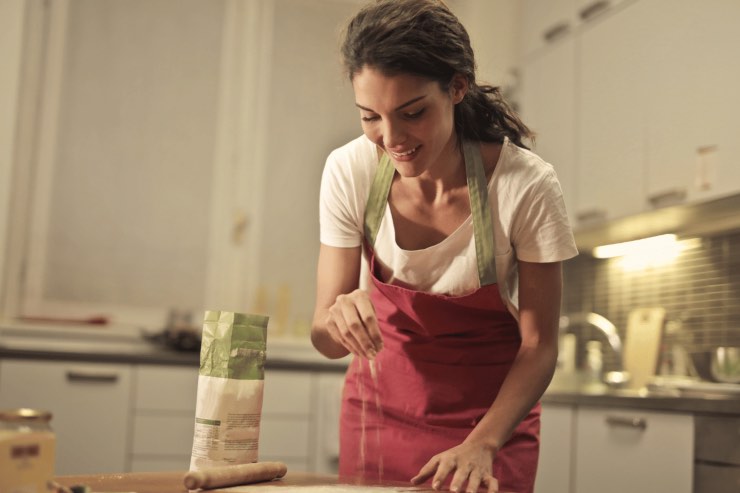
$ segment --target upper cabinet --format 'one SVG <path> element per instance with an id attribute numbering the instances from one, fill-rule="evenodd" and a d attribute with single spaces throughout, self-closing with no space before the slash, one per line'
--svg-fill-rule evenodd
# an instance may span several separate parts
<path id="1" fill-rule="evenodd" d="M 568 33 L 572 33 L 577 23 L 576 0 L 523 0 L 521 4 L 521 20 L 520 43 L 523 55 L 527 57 L 544 48 L 556 40 L 567 35 Z"/>
<path id="2" fill-rule="evenodd" d="M 566 177 L 560 177 L 576 228 L 680 203 L 703 201 L 740 192 L 740 167 L 731 161 L 740 153 L 736 117 L 740 110 L 740 65 L 732 63 L 734 47 L 740 45 L 740 33 L 733 24 L 740 16 L 740 2 L 725 0 L 703 4 L 665 0 L 581 1 L 570 2 L 525 2 L 522 13 L 522 112 L 538 133 L 543 155 L 553 147 L 573 147 L 570 186 Z M 570 29 L 548 39 L 541 24 L 556 19 L 571 19 Z M 573 44 L 573 62 L 563 55 L 568 42 Z M 558 15 L 551 13 L 556 3 L 562 10 Z M 559 140 L 559 144 L 547 143 L 551 139 Z M 549 119 L 561 124 L 542 123 Z"/>
<path id="3" fill-rule="evenodd" d="M 578 171 L 576 183 L 576 216 L 578 224 L 600 219 L 607 219 L 639 212 L 643 207 L 644 188 L 643 171 L 646 165 L 646 125 L 644 91 L 646 69 L 648 62 L 643 49 L 649 41 L 649 22 L 641 14 L 638 4 L 583 27 L 578 41 L 580 56 L 576 71 L 576 85 L 578 89 L 577 112 Z"/>
<path id="4" fill-rule="evenodd" d="M 651 65 L 651 74 L 648 80 L 646 108 L 649 123 L 647 192 L 650 205 L 659 206 L 663 203 L 682 200 L 695 201 L 727 195 L 740 191 L 740 166 L 736 161 L 740 155 L 740 143 L 737 116 L 740 112 L 740 69 L 735 52 L 740 43 L 740 31 L 736 28 L 740 15 L 740 3 L 733 0 L 715 0 L 709 3 L 662 0 L 643 0 L 645 15 L 655 20 L 651 25 L 651 43 L 646 46 Z"/>
<path id="5" fill-rule="evenodd" d="M 576 178 L 575 155 L 575 111 L 576 107 L 575 76 L 575 43 L 573 37 L 568 37 L 555 44 L 547 53 L 532 57 L 522 68 L 521 108 L 523 120 L 535 134 L 534 151 L 545 160 L 554 166 L 563 191 L 567 212 L 572 216 L 576 209 L 575 198 L 575 182 Z"/>

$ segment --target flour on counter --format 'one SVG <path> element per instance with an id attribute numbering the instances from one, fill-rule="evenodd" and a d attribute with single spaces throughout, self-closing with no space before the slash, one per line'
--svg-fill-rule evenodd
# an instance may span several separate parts
<path id="1" fill-rule="evenodd" d="M 375 492 L 394 493 L 398 493 L 418 491 L 428 491 L 428 488 L 420 487 L 393 487 L 371 486 L 349 485 L 342 485 L 302 486 L 293 485 L 284 487 L 286 491 L 301 493 L 371 493 Z M 225 491 L 236 493 L 278 493 L 282 490 L 274 484 L 272 485 L 246 485 L 220 489 L 220 491 Z"/>

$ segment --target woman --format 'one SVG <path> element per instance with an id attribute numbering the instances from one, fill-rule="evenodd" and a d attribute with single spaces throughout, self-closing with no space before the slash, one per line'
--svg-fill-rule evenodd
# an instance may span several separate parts
<path id="1" fill-rule="evenodd" d="M 330 359 L 355 354 L 347 373 L 340 426 L 340 472 L 342 476 L 409 481 L 418 484 L 431 479 L 434 489 L 503 491 L 532 492 L 539 445 L 539 399 L 551 380 L 557 356 L 557 328 L 561 298 L 561 262 L 577 254 L 554 169 L 523 146 L 530 133 L 503 101 L 497 89 L 476 84 L 474 56 L 467 33 L 454 15 L 438 0 L 386 0 L 366 6 L 349 22 L 342 48 L 343 60 L 354 90 L 364 135 L 330 153 L 322 180 L 320 209 L 321 229 L 317 300 L 312 331 L 313 346 Z"/>

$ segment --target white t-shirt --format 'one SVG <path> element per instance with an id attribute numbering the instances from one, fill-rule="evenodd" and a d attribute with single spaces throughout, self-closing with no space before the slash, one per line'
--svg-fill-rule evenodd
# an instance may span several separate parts
<path id="1" fill-rule="evenodd" d="M 489 202 L 493 224 L 498 282 L 502 298 L 513 315 L 518 319 L 518 277 L 517 260 L 532 262 L 556 262 L 573 257 L 578 254 L 567 216 L 560 186 L 553 167 L 535 154 L 512 143 L 506 139 L 488 186 Z M 473 291 L 480 286 L 471 216 L 443 241 L 427 248 L 411 251 L 398 248 L 390 207 L 386 207 L 375 244 L 375 255 L 383 267 L 386 282 L 399 284 L 421 291 L 457 296 Z M 363 135 L 332 152 L 327 159 L 322 178 L 320 197 L 320 241 L 328 247 L 356 247 L 362 245 L 365 207 L 378 164 L 376 145 Z M 363 254 L 361 286 L 367 289 L 369 280 L 367 261 Z"/>

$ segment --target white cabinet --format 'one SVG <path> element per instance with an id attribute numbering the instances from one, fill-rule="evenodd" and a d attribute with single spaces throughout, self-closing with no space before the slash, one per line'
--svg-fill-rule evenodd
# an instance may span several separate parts
<path id="1" fill-rule="evenodd" d="M 315 473 L 338 474 L 339 450 L 339 423 L 341 408 L 341 399 L 344 382 L 344 373 L 325 372 L 318 374 L 319 397 L 317 401 L 314 423 L 316 436 L 314 452 L 316 458 Z"/>
<path id="2" fill-rule="evenodd" d="M 733 0 L 714 1 L 709 5 L 698 2 L 677 2 L 669 0 L 642 0 L 644 14 L 655 21 L 651 23 L 651 42 L 644 48 L 649 54 L 653 75 L 644 81 L 649 83 L 647 104 L 649 133 L 647 188 L 648 196 L 659 206 L 664 199 L 697 201 L 740 192 L 740 165 L 736 162 L 740 153 L 737 118 L 740 113 L 740 64 L 731 62 L 735 58 L 734 49 L 740 45 L 740 30 L 736 29 L 740 15 L 740 3 Z"/>
<path id="3" fill-rule="evenodd" d="M 337 474 L 339 442 L 339 418 L 344 374 L 336 371 L 314 372 L 291 370 L 268 369 L 265 373 L 265 388 L 260 435 L 260 460 L 279 460 L 285 462 L 291 470 Z"/>
<path id="4" fill-rule="evenodd" d="M 574 0 L 525 0 L 521 2 L 522 16 L 522 22 L 520 30 L 520 44 L 522 48 L 522 54 L 526 57 L 543 48 L 557 39 L 573 31 L 577 21 Z"/>
<path id="5" fill-rule="evenodd" d="M 145 365 L 140 365 L 135 368 L 135 384 L 133 414 L 133 425 L 130 454 L 130 470 L 136 472 L 171 470 L 185 470 L 189 468 L 193 437 L 198 375 L 198 367 L 180 367 Z"/>
<path id="6" fill-rule="evenodd" d="M 53 362 L 30 360 L 0 360 L 0 407 L 28 407 L 49 410 L 53 415 L 51 424 L 57 436 L 56 471 L 58 475 L 99 473 L 124 471 L 126 466 L 126 450 L 129 433 L 128 421 L 131 392 L 131 369 L 130 365 L 97 364 L 70 362 Z"/>
<path id="7" fill-rule="evenodd" d="M 314 458 L 311 446 L 315 429 L 310 425 L 313 415 L 312 403 L 317 391 L 316 383 L 313 373 L 307 372 L 268 369 L 265 373 L 265 386 L 260 433 L 260 443 L 259 456 L 260 460 L 279 460 L 285 462 L 290 469 L 305 471 L 312 470 Z"/>
<path id="8" fill-rule="evenodd" d="M 583 224 L 595 220 L 611 219 L 640 212 L 644 209 L 645 188 L 644 177 L 647 162 L 646 149 L 647 123 L 646 119 L 645 80 L 647 69 L 646 47 L 650 41 L 650 25 L 640 9 L 642 2 L 638 2 L 584 28 L 579 37 L 579 59 L 577 83 L 579 97 L 577 114 L 578 142 L 577 217 Z"/>
<path id="9" fill-rule="evenodd" d="M 571 481 L 573 436 L 574 422 L 576 412 L 574 407 L 570 405 L 563 405 L 547 404 L 542 406 L 540 442 L 540 452 L 534 493 L 571 493 Z"/>
<path id="10" fill-rule="evenodd" d="M 691 493 L 693 477 L 694 430 L 693 417 L 688 415 L 636 410 L 621 410 L 601 408 L 578 408 L 575 435 L 575 464 L 574 493 L 622 493 L 626 491 L 637 493 Z"/>
<path id="11" fill-rule="evenodd" d="M 563 172 L 559 173 L 576 228 L 684 202 L 700 202 L 740 192 L 740 167 L 734 162 L 740 151 L 736 120 L 740 109 L 740 65 L 727 62 L 734 59 L 734 47 L 740 45 L 740 33 L 735 26 L 740 14 L 740 2 L 720 0 L 709 6 L 694 2 L 673 2 L 669 0 L 575 0 L 573 16 L 565 13 L 570 2 L 544 2 L 532 0 L 523 3 L 521 31 L 525 53 L 522 64 L 522 116 L 539 134 L 541 154 L 567 155 L 567 147 L 573 145 L 574 163 L 572 186 Z M 574 22 L 572 31 L 545 45 L 541 42 L 544 26 L 565 18 Z M 567 132 L 572 129 L 576 137 L 568 139 Z M 575 43 L 574 52 L 566 45 Z M 559 127 L 552 121 L 560 119 Z"/>
<path id="12" fill-rule="evenodd" d="M 575 120 L 576 98 L 575 72 L 576 62 L 575 40 L 572 36 L 558 42 L 525 62 L 521 70 L 522 82 L 521 104 L 523 120 L 536 135 L 534 151 L 545 160 L 554 166 L 562 188 L 567 210 L 571 216 L 575 210 L 576 187 L 576 127 Z"/>

